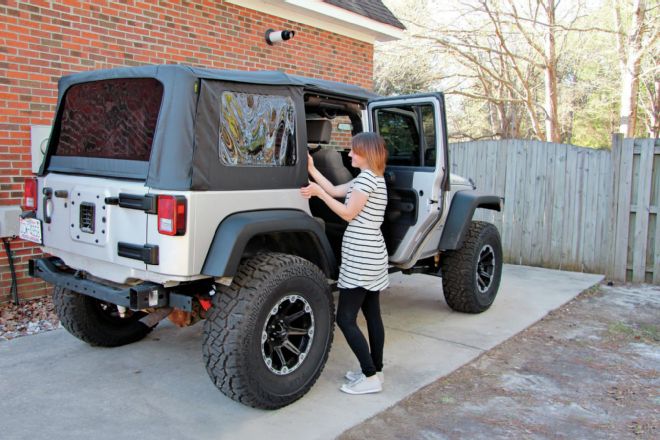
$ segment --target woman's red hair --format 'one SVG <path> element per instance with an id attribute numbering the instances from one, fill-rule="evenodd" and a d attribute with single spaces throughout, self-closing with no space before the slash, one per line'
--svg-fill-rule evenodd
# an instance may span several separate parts
<path id="1" fill-rule="evenodd" d="M 355 135 L 352 139 L 352 150 L 357 154 L 365 158 L 370 169 L 377 175 L 382 176 L 385 170 L 388 152 L 386 148 L 384 139 L 376 133 L 372 132 L 365 132 Z"/>

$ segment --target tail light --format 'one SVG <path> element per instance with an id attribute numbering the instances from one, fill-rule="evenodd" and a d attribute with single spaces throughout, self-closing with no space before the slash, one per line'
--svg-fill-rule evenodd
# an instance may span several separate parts
<path id="1" fill-rule="evenodd" d="M 160 234 L 173 236 L 184 235 L 186 231 L 186 198 L 182 196 L 158 195 L 158 231 Z"/>
<path id="2" fill-rule="evenodd" d="M 37 178 L 29 178 L 24 180 L 24 192 L 21 206 L 23 210 L 30 211 L 36 211 L 37 207 Z"/>

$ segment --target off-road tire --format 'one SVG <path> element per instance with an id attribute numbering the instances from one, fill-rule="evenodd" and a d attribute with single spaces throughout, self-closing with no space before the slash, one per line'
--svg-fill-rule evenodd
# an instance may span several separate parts
<path id="1" fill-rule="evenodd" d="M 62 325 L 75 337 L 94 346 L 113 347 L 125 345 L 142 339 L 153 329 L 138 321 L 145 313 L 128 311 L 125 318 L 119 316 L 116 306 L 85 295 L 82 295 L 65 288 L 57 286 L 53 290 L 53 301 L 56 312 Z"/>
<path id="2" fill-rule="evenodd" d="M 496 227 L 489 223 L 478 221 L 472 221 L 462 248 L 452 251 L 445 251 L 441 256 L 442 278 L 443 291 L 446 302 L 452 310 L 467 313 L 480 313 L 488 309 L 492 304 L 497 294 L 501 278 L 502 264 L 502 251 L 500 235 Z M 478 269 L 487 265 L 490 272 L 490 259 L 492 255 L 492 272 L 490 278 L 482 274 L 482 279 L 489 279 L 488 284 L 481 284 L 482 292 L 480 289 Z"/>
<path id="3" fill-rule="evenodd" d="M 297 256 L 275 253 L 264 253 L 243 261 L 230 286 L 217 285 L 212 306 L 204 324 L 203 347 L 203 358 L 209 376 L 218 389 L 235 401 L 260 409 L 276 409 L 287 405 L 302 397 L 314 384 L 324 368 L 333 341 L 334 305 L 329 287 L 324 275 L 314 264 Z M 276 374 L 267 363 L 264 352 L 266 333 L 266 324 L 275 319 L 274 310 L 293 302 L 293 298 L 298 298 L 296 303 L 308 305 L 313 315 L 313 339 L 304 347 L 309 347 L 303 360 L 297 355 L 295 362 L 300 362 L 296 369 L 286 374 Z"/>

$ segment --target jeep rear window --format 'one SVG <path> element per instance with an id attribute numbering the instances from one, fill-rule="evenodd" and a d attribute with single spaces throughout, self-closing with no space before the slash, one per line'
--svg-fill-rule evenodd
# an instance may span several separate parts
<path id="1" fill-rule="evenodd" d="M 236 166 L 285 166 L 294 165 L 296 161 L 296 150 L 295 127 L 296 113 L 293 100 L 287 96 L 244 93 L 224 91 L 221 97 L 221 115 L 219 139 L 219 153 L 220 159 L 225 165 Z"/>
<path id="2" fill-rule="evenodd" d="M 64 99 L 58 140 L 53 154 L 57 156 L 67 156 L 148 161 L 163 93 L 163 85 L 154 78 L 126 78 L 90 82 L 76 85 L 67 90 Z"/>

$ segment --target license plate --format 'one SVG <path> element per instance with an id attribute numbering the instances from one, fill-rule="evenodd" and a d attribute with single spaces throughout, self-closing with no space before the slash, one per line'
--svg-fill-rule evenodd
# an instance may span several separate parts
<path id="1" fill-rule="evenodd" d="M 32 218 L 19 218 L 20 225 L 19 234 L 19 238 L 40 244 L 42 243 L 42 223 L 40 220 Z"/>

